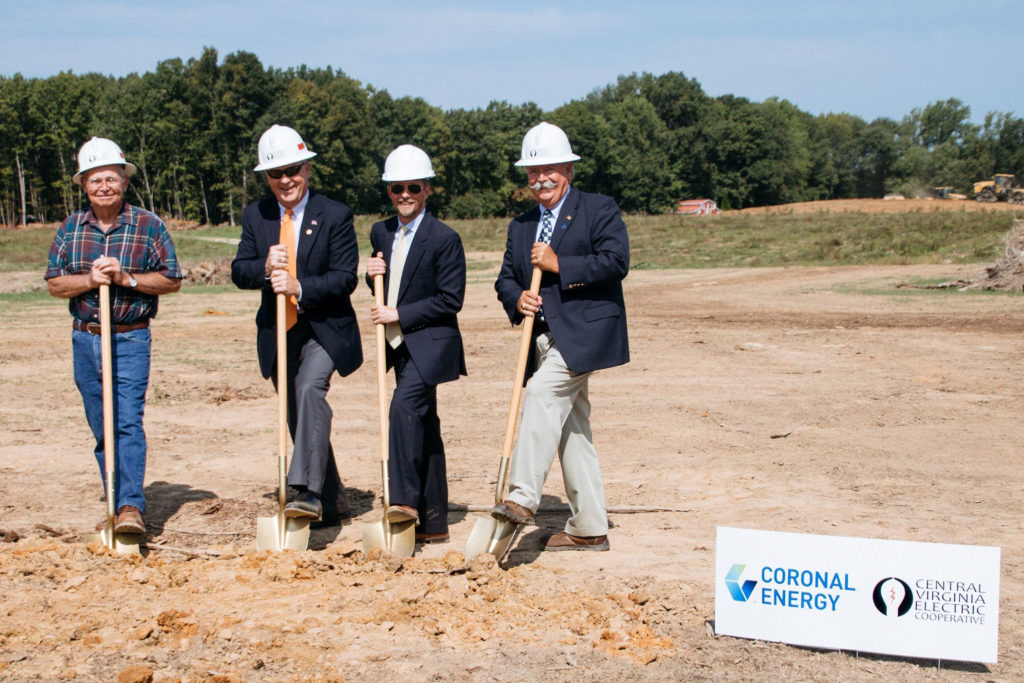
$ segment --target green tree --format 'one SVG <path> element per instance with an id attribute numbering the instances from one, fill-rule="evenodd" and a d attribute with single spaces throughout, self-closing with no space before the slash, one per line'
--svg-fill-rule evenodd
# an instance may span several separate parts
<path id="1" fill-rule="evenodd" d="M 513 165 L 519 157 L 523 134 L 543 119 L 541 110 L 533 102 L 515 106 L 503 101 L 490 103 L 485 109 L 455 110 L 446 113 L 445 118 L 451 137 L 452 145 L 447 154 L 440 155 L 447 175 L 446 181 L 450 198 L 448 208 L 451 215 L 458 217 L 488 216 L 515 213 L 523 207 L 522 188 L 525 184 L 525 174 Z"/>
<path id="2" fill-rule="evenodd" d="M 673 139 L 651 103 L 638 95 L 630 95 L 620 101 L 611 103 L 597 113 L 584 106 L 568 105 L 552 113 L 551 121 L 565 130 L 575 151 L 582 159 L 577 163 L 580 174 L 579 187 L 615 197 L 623 211 L 662 212 L 674 202 L 679 189 L 666 150 Z"/>
<path id="3" fill-rule="evenodd" d="M 25 225 L 28 220 L 29 191 L 31 187 L 30 171 L 25 165 L 31 161 L 36 150 L 34 142 L 40 134 L 41 124 L 34 115 L 31 99 L 32 82 L 25 79 L 19 74 L 15 74 L 12 78 L 0 80 L 0 97 L 5 105 L 0 111 L 3 115 L 0 119 L 0 129 L 7 149 L 9 174 L 12 186 L 9 195 L 8 212 L 12 217 L 17 216 L 21 225 Z"/>
<path id="4" fill-rule="evenodd" d="M 36 81 L 32 89 L 31 104 L 41 125 L 36 142 L 40 150 L 41 170 L 46 187 L 48 204 L 66 216 L 79 208 L 81 193 L 71 179 L 77 169 L 77 150 L 89 138 L 96 110 L 96 104 L 103 79 L 93 73 L 80 78 L 67 71 L 55 76 Z"/>
<path id="5" fill-rule="evenodd" d="M 263 118 L 253 135 L 248 158 L 253 160 L 257 137 L 274 122 L 295 128 L 318 156 L 311 166 L 314 187 L 325 194 L 348 204 L 359 212 L 376 212 L 379 205 L 379 181 L 366 93 L 358 82 L 339 73 L 330 78 L 292 78 L 287 84 L 284 96 Z"/>

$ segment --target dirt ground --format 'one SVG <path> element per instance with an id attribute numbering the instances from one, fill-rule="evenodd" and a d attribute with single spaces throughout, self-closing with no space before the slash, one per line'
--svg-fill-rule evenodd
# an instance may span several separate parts
<path id="1" fill-rule="evenodd" d="M 1021 207 L 1004 202 L 988 203 L 966 200 L 908 199 L 897 200 L 861 199 L 847 199 L 812 201 L 771 206 L 755 207 L 740 210 L 738 213 L 769 214 L 795 214 L 821 212 L 832 213 L 860 212 L 881 213 L 896 213 L 912 211 L 962 211 L 967 212 L 990 211 L 1022 213 Z"/>
<path id="2" fill-rule="evenodd" d="M 254 550 L 255 517 L 273 514 L 276 498 L 276 403 L 270 385 L 259 377 L 254 346 L 256 293 L 192 288 L 163 299 L 154 330 L 154 358 L 146 421 L 150 450 L 147 483 L 149 547 L 140 558 L 119 557 L 81 539 L 105 511 L 81 404 L 71 378 L 68 311 L 56 299 L 0 312 L 0 530 L 0 679 L 125 680 L 554 680 L 1024 680 L 1024 530 L 1022 526 L 1024 365 L 1024 298 L 1019 296 L 892 289 L 898 283 L 973 277 L 984 265 L 966 266 L 722 269 L 632 272 L 625 282 L 633 362 L 595 375 L 591 382 L 594 427 L 609 505 L 673 508 L 663 512 L 611 513 L 610 553 L 542 553 L 542 539 L 563 525 L 565 499 L 558 467 L 552 469 L 537 526 L 526 527 L 503 569 L 485 555 L 467 566 L 461 553 L 478 512 L 451 511 L 452 543 L 420 548 L 412 559 L 366 558 L 361 551 L 361 523 L 381 519 L 372 328 L 363 322 L 365 366 L 332 386 L 334 448 L 358 517 L 346 524 L 313 532 L 310 551 L 272 554 Z M 1002 547 L 999 662 L 986 665 L 823 651 L 714 635 L 714 530 L 719 526 Z M 493 493 L 518 339 L 492 294 L 498 254 L 472 254 L 469 291 L 462 319 L 470 375 L 438 390 L 453 504 L 488 505 Z M 34 280 L 32 274 L 7 274 L 6 288 Z M 372 300 L 361 286 L 355 304 L 364 312 Z"/>

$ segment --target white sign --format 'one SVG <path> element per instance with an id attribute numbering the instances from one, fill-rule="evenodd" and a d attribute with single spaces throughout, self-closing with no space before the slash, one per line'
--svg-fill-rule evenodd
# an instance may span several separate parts
<path id="1" fill-rule="evenodd" d="M 997 659 L 1000 548 L 825 536 L 717 527 L 714 630 L 719 634 L 783 642 L 802 646 L 850 650 L 922 658 L 996 663 Z"/>

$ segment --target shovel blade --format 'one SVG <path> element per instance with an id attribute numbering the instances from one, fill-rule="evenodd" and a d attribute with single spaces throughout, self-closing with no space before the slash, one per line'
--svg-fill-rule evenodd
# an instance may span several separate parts
<path id="1" fill-rule="evenodd" d="M 119 554 L 128 555 L 133 554 L 140 555 L 139 539 L 139 535 L 119 533 L 113 532 L 109 526 L 98 534 L 90 534 L 84 539 L 88 543 L 94 543 L 101 544 L 113 550 Z"/>
<path id="2" fill-rule="evenodd" d="M 364 523 L 362 527 L 363 535 L 363 553 L 368 553 L 372 550 L 377 548 L 389 550 L 399 557 L 404 558 L 413 556 L 415 549 L 415 521 L 393 523 L 383 520 L 375 523 Z"/>
<path id="3" fill-rule="evenodd" d="M 489 517 L 478 517 L 471 531 L 464 554 L 468 561 L 479 555 L 488 553 L 491 541 L 499 520 Z"/>
<path id="4" fill-rule="evenodd" d="M 411 520 L 410 521 L 395 523 L 390 523 L 391 529 L 391 551 L 401 558 L 410 557 L 414 554 L 415 548 L 415 521 Z"/>
<path id="5" fill-rule="evenodd" d="M 270 550 L 274 551 L 291 550 L 302 551 L 308 549 L 309 532 L 309 520 L 305 518 L 291 518 L 280 515 L 272 517 L 261 517 L 257 519 L 256 550 Z"/>
<path id="6" fill-rule="evenodd" d="M 466 559 L 470 560 L 481 554 L 491 554 L 500 562 L 505 556 L 522 526 L 511 522 L 499 520 L 489 517 L 478 517 L 471 532 L 466 548 L 465 555 Z"/>
<path id="7" fill-rule="evenodd" d="M 385 521 L 370 523 L 363 523 L 362 528 L 363 550 L 364 554 L 368 554 L 372 549 L 386 549 L 387 543 L 386 544 L 387 530 Z"/>

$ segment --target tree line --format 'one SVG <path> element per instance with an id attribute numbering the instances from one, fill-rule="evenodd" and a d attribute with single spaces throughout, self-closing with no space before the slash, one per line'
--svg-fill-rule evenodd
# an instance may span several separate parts
<path id="1" fill-rule="evenodd" d="M 379 178 L 385 156 L 397 145 L 410 142 L 428 151 L 437 173 L 429 206 L 438 215 L 460 218 L 513 215 L 531 205 L 521 169 L 514 168 L 524 132 L 543 119 L 563 127 L 578 155 L 575 185 L 613 196 L 625 212 L 661 213 L 672 209 L 678 199 L 708 197 L 725 209 L 835 198 L 880 197 L 889 192 L 916 196 L 942 185 L 967 193 L 973 182 L 1003 171 L 1024 178 L 1024 121 L 1011 113 L 989 112 L 980 126 L 971 122 L 969 106 L 953 98 L 915 109 L 898 121 L 882 117 L 869 122 L 848 113 L 812 115 L 779 98 L 756 103 L 733 95 L 709 97 L 697 81 L 679 72 L 632 74 L 548 112 L 531 103 L 492 102 L 484 108 L 443 110 L 419 98 L 395 98 L 331 68 L 266 69 L 252 52 L 234 52 L 222 59 L 209 47 L 198 58 L 165 60 L 150 72 L 119 77 L 65 72 L 46 78 L 0 77 L 0 135 L 7 151 L 0 159 L 0 224 L 57 221 L 82 206 L 86 197 L 72 181 L 78 147 L 93 135 L 114 139 L 138 168 L 128 199 L 165 217 L 212 224 L 239 222 L 242 207 L 267 190 L 254 171 L 258 135 L 275 122 L 295 127 L 318 155 L 312 166 L 312 186 L 366 214 L 385 213 L 390 206 Z"/>

